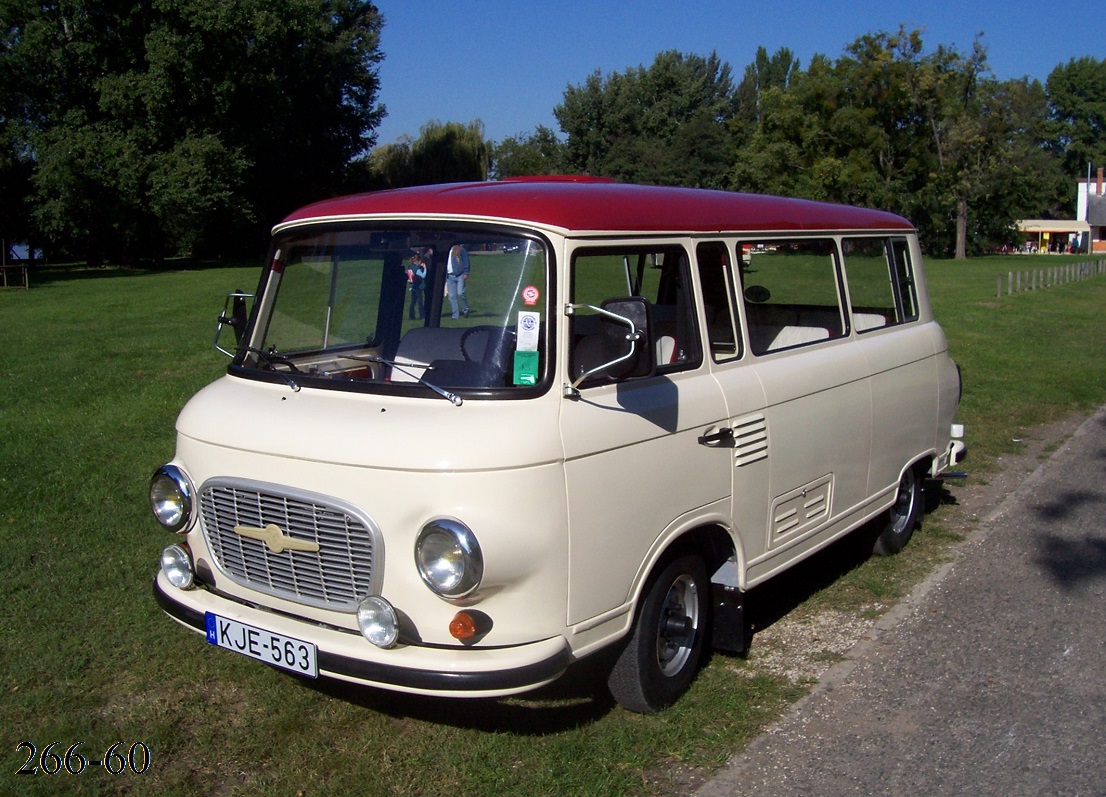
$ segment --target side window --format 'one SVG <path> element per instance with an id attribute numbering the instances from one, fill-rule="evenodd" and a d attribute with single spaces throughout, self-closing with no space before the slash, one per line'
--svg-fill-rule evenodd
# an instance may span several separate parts
<path id="1" fill-rule="evenodd" d="M 830 239 L 751 240 L 739 242 L 743 296 L 752 353 L 759 355 L 842 337 L 847 331 L 842 308 L 836 244 Z"/>
<path id="2" fill-rule="evenodd" d="M 696 251 L 699 279 L 701 286 L 709 349 L 714 360 L 720 362 L 735 359 L 741 356 L 741 341 L 738 331 L 732 262 L 724 242 L 705 242 L 698 245 Z"/>
<path id="3" fill-rule="evenodd" d="M 857 237 L 844 239 L 842 243 L 846 277 L 850 298 L 850 315 L 853 326 L 860 333 L 916 319 L 917 310 L 908 245 L 905 238 L 868 238 Z"/>
<path id="4" fill-rule="evenodd" d="M 594 247 L 576 250 L 572 262 L 571 302 L 599 307 L 608 298 L 634 296 L 646 298 L 652 305 L 652 330 L 658 374 L 698 366 L 701 358 L 689 277 L 689 260 L 686 250 L 677 244 L 651 247 L 628 246 Z M 579 376 L 601 363 L 595 359 L 601 356 L 592 343 L 599 334 L 599 317 L 594 311 L 579 309 L 570 318 L 572 347 L 570 369 L 573 377 Z"/>

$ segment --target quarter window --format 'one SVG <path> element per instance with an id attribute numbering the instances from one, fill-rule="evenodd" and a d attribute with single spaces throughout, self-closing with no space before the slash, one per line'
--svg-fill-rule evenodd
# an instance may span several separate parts
<path id="1" fill-rule="evenodd" d="M 737 315 L 732 268 L 732 260 L 723 242 L 705 242 L 699 244 L 696 250 L 699 278 L 702 289 L 704 312 L 710 352 L 716 363 L 741 357 L 741 343 L 736 319 Z"/>
<path id="2" fill-rule="evenodd" d="M 893 257 L 892 272 L 894 276 L 897 295 L 899 300 L 900 316 L 902 322 L 916 320 L 919 316 L 916 287 L 913 275 L 913 267 L 907 238 L 893 238 L 890 242 L 890 247 Z"/>

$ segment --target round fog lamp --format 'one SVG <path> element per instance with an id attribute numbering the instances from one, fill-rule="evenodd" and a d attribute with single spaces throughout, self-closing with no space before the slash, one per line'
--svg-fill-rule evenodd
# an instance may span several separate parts
<path id="1" fill-rule="evenodd" d="M 377 596 L 367 596 L 360 601 L 357 608 L 357 621 L 361 634 L 368 641 L 379 648 L 389 648 L 395 645 L 398 637 L 398 621 L 395 611 L 387 601 Z"/>
<path id="2" fill-rule="evenodd" d="M 188 551 L 180 545 L 171 545 L 164 550 L 161 555 L 161 567 L 167 578 L 172 585 L 180 589 L 188 589 L 193 586 L 194 579 L 192 565 Z"/>

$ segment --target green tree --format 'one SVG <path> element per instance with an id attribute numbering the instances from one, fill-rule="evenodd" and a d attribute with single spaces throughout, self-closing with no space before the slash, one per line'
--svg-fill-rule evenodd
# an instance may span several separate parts
<path id="1" fill-rule="evenodd" d="M 901 31 L 897 34 L 865 34 L 847 47 L 844 55 L 835 62 L 816 54 L 807 70 L 788 69 L 786 81 L 779 76 L 772 85 L 757 90 L 758 100 L 752 123 L 744 116 L 746 128 L 734 160 L 731 188 L 785 194 L 824 200 L 901 209 L 901 198 L 910 191 L 910 173 L 918 171 L 915 121 L 905 81 L 921 50 L 921 38 Z M 775 60 L 787 63 L 787 53 L 782 50 Z"/>
<path id="2" fill-rule="evenodd" d="M 24 146 L 33 164 L 35 217 L 43 232 L 94 259 L 185 250 L 226 250 L 255 246 L 263 230 L 295 206 L 340 189 L 351 158 L 372 144 L 384 110 L 376 101 L 379 33 L 383 20 L 372 3 L 349 0 L 77 0 L 58 4 L 0 0 L 0 15 L 6 27 L 0 75 L 20 86 L 18 111 Z"/>
<path id="3" fill-rule="evenodd" d="M 751 124 L 747 111 L 730 175 L 730 188 L 778 193 L 885 208 L 904 214 L 918 225 L 927 249 L 961 257 L 1007 239 L 1014 220 L 1031 208 L 1051 207 L 1056 201 L 1058 183 L 1054 161 L 1044 146 L 1042 95 L 1038 84 L 996 81 L 987 69 L 985 52 L 978 41 L 968 55 L 943 45 L 927 55 L 919 31 L 870 33 L 855 40 L 835 62 L 816 55 L 807 71 L 776 71 L 776 84 L 755 90 L 757 115 Z"/>
<path id="4" fill-rule="evenodd" d="M 98 265 L 110 257 L 123 260 L 139 254 L 160 253 L 155 216 L 143 205 L 145 174 L 143 151 L 134 132 L 108 122 L 92 122 L 80 111 L 72 110 L 61 122 L 35 136 L 36 146 L 33 201 L 36 227 L 56 252 L 83 253 L 90 264 Z"/>
<path id="5" fill-rule="evenodd" d="M 492 147 L 492 176 L 498 179 L 516 176 L 557 174 L 565 171 L 564 144 L 552 129 L 544 126 L 538 126 L 533 133 L 510 136 Z"/>
<path id="6" fill-rule="evenodd" d="M 485 139 L 483 123 L 477 119 L 469 123 L 430 121 L 423 126 L 417 139 L 404 136 L 394 143 L 377 148 L 357 162 L 358 174 L 354 186 L 357 190 L 370 190 L 429 184 L 487 180 L 489 175 L 493 145 Z"/>
<path id="7" fill-rule="evenodd" d="M 0 112 L 0 245 L 10 246 L 14 242 L 28 242 L 34 237 L 27 200 L 31 192 L 31 175 L 34 167 L 12 126 Z"/>
<path id="8" fill-rule="evenodd" d="M 772 88 L 785 92 L 795 82 L 801 71 L 800 62 L 789 48 L 781 48 L 770 57 L 764 47 L 759 46 L 754 61 L 747 66 L 742 80 L 735 90 L 735 112 L 732 124 L 739 143 L 745 143 L 749 137 L 764 120 L 763 94 Z"/>
<path id="9" fill-rule="evenodd" d="M 486 180 L 489 174 L 491 147 L 485 138 L 483 124 L 477 119 L 466 125 L 455 122 L 429 122 L 421 128 L 419 136 L 411 145 L 412 184 L 423 184 Z"/>
<path id="10" fill-rule="evenodd" d="M 412 185 L 412 149 L 413 139 L 407 135 L 402 135 L 396 142 L 376 147 L 353 163 L 351 190 L 358 191 L 381 190 Z"/>
<path id="11" fill-rule="evenodd" d="M 944 234 L 946 243 L 939 248 L 960 260 L 1009 239 L 1017 218 L 1047 213 L 1056 203 L 1058 192 L 1070 193 L 1055 160 L 1048 157 L 1045 142 L 1046 109 L 1039 84 L 1026 81 L 997 81 L 989 71 L 983 46 L 977 41 L 969 55 L 942 46 L 921 61 L 911 86 L 916 110 L 929 136 L 931 170 L 920 195 L 929 197 L 933 211 L 927 221 L 936 234 Z"/>
<path id="12" fill-rule="evenodd" d="M 1025 79 L 989 82 L 981 111 L 988 124 L 988 135 L 993 138 L 993 166 L 980 174 L 980 187 L 974 196 L 967 253 L 972 254 L 988 247 L 1016 242 L 1015 221 L 1021 218 L 1071 218 L 1074 211 L 1074 198 L 1070 178 L 1064 174 L 1062 163 L 1050 149 L 1047 100 L 1041 81 Z"/>
<path id="13" fill-rule="evenodd" d="M 807 112 L 798 93 L 778 86 L 773 86 L 759 92 L 757 100 L 757 117 L 743 135 L 743 143 L 735 152 L 729 174 L 729 187 L 736 190 L 770 194 L 815 197 L 803 183 L 804 165 L 807 161 L 807 135 L 812 118 Z"/>
<path id="14" fill-rule="evenodd" d="M 1089 164 L 1100 166 L 1106 165 L 1106 61 L 1084 57 L 1056 67 L 1049 75 L 1046 86 L 1051 114 L 1054 125 L 1052 134 L 1056 148 L 1062 156 L 1067 173 L 1072 176 L 1082 174 Z"/>
<path id="15" fill-rule="evenodd" d="M 966 259 L 970 207 L 983 188 L 991 172 L 1003 159 L 1002 147 L 1005 142 L 1000 118 L 991 119 L 983 110 L 996 99 L 992 82 L 983 77 L 986 66 L 985 52 L 977 42 L 970 57 L 942 46 L 932 55 L 921 60 L 912 73 L 909 84 L 915 109 L 922 127 L 928 134 L 933 166 L 927 188 L 936 194 L 936 205 L 951 214 L 955 227 L 953 254 L 956 259 Z"/>
<path id="16" fill-rule="evenodd" d="M 564 150 L 567 170 L 644 183 L 720 187 L 725 181 L 731 144 L 728 123 L 734 116 L 735 103 L 731 69 L 713 53 L 707 58 L 670 51 L 659 53 L 649 68 L 640 67 L 604 77 L 598 72 L 591 74 L 582 86 L 569 86 L 554 114 L 567 137 Z"/>

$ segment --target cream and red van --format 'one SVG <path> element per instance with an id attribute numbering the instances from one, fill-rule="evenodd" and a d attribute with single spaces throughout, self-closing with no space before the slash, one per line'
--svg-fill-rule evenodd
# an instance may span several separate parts
<path id="1" fill-rule="evenodd" d="M 154 593 L 166 613 L 217 645 L 305 677 L 330 677 L 391 690 L 457 697 L 509 695 L 550 683 L 575 661 L 607 648 L 614 656 L 608 686 L 630 710 L 653 711 L 675 700 L 690 684 L 706 645 L 735 651 L 744 647 L 742 593 L 869 521 L 882 522 L 876 552 L 900 550 L 922 518 L 922 484 L 963 459 L 962 430 L 953 426 L 960 378 L 929 304 L 917 236 L 909 221 L 889 213 L 797 200 L 700 190 L 624 185 L 588 178 L 546 178 L 421 187 L 334 199 L 298 210 L 277 226 L 256 294 L 232 294 L 219 324 L 236 332 L 228 373 L 190 400 L 178 419 L 176 457 L 151 479 L 151 504 L 159 522 L 178 536 L 163 554 Z"/>

